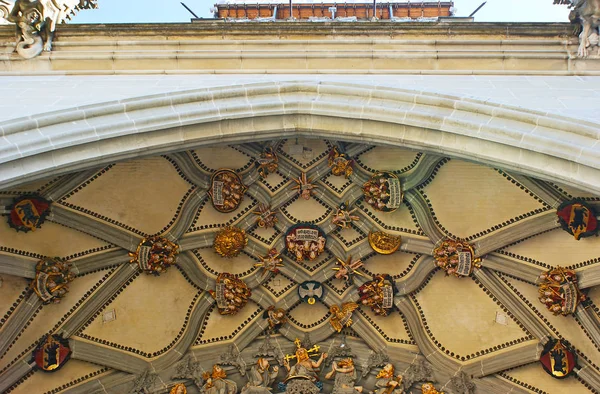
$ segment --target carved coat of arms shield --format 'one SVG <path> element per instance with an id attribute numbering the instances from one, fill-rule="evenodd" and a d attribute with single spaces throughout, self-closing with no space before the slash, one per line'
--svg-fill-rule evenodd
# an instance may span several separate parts
<path id="1" fill-rule="evenodd" d="M 39 196 L 28 195 L 17 198 L 12 205 L 8 207 L 9 212 L 8 219 L 9 226 L 13 228 L 17 231 L 21 231 L 25 232 L 34 231 L 43 224 L 49 212 L 50 202 Z"/>
<path id="2" fill-rule="evenodd" d="M 569 376 L 575 367 L 577 362 L 577 354 L 573 351 L 568 343 L 563 340 L 551 339 L 545 346 L 541 356 L 540 361 L 545 371 L 556 379 L 563 379 Z"/>
<path id="3" fill-rule="evenodd" d="M 563 229 L 574 236 L 575 239 L 578 240 L 583 237 L 588 237 L 596 234 L 599 228 L 596 213 L 592 207 L 582 201 L 576 200 L 568 201 L 560 205 L 557 211 L 557 215 L 560 223 Z"/>
<path id="4" fill-rule="evenodd" d="M 45 372 L 53 372 L 58 370 L 67 362 L 71 355 L 71 351 L 69 347 L 68 340 L 56 335 L 48 335 L 44 340 L 43 339 L 33 352 L 33 360 L 38 368 Z"/>

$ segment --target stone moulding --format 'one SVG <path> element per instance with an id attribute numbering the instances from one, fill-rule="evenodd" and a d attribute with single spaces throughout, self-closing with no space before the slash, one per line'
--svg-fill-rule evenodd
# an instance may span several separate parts
<path id="1" fill-rule="evenodd" d="M 46 177 L 84 169 L 134 157 L 163 154 L 216 143 L 236 143 L 294 136 L 306 136 L 400 146 L 436 152 L 518 172 L 600 194 L 600 127 L 594 123 L 552 114 L 472 99 L 396 88 L 376 87 L 358 84 L 326 82 L 271 82 L 193 90 L 96 104 L 22 118 L 0 123 L 0 134 L 4 141 L 0 147 L 0 190 Z"/>

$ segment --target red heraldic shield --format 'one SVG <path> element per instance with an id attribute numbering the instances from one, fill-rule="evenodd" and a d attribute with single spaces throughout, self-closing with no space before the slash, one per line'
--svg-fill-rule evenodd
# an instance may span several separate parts
<path id="1" fill-rule="evenodd" d="M 545 346 L 540 359 L 543 367 L 546 372 L 555 378 L 559 379 L 563 379 L 569 376 L 575 367 L 577 362 L 577 355 L 566 341 L 562 340 L 552 339 Z"/>

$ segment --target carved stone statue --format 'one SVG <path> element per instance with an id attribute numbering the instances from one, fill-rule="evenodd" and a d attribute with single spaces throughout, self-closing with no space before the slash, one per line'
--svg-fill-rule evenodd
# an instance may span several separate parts
<path id="1" fill-rule="evenodd" d="M 316 353 L 321 349 L 317 344 L 308 350 L 302 346 L 300 340 L 296 339 L 295 343 L 297 347 L 295 355 L 287 355 L 284 360 L 284 366 L 288 373 L 284 384 L 280 385 L 280 389 L 284 389 L 286 394 L 318 394 L 323 386 L 319 381 L 317 375 L 320 366 L 327 357 L 327 353 L 322 353 L 317 362 L 310 359 L 310 353 Z M 290 366 L 289 360 L 294 358 L 297 360 L 295 366 Z"/>
<path id="2" fill-rule="evenodd" d="M 203 375 L 205 382 L 201 389 L 201 393 L 208 394 L 237 394 L 237 384 L 233 381 L 226 378 L 226 372 L 218 364 L 213 366 L 212 373 L 207 372 Z"/>
<path id="3" fill-rule="evenodd" d="M 270 386 L 277 376 L 279 369 L 276 365 L 271 371 L 270 368 L 269 360 L 263 358 L 259 358 L 256 364 L 251 369 L 248 375 L 249 380 L 245 386 L 241 389 L 241 394 L 270 394 L 271 390 Z"/>
<path id="4" fill-rule="evenodd" d="M 579 37 L 580 43 L 577 56 L 586 58 L 590 53 L 590 47 L 599 47 L 598 54 L 600 57 L 599 37 L 600 33 L 599 29 L 600 25 L 600 0 L 554 0 L 554 4 L 567 4 L 573 9 L 569 17 L 572 23 L 581 23 L 582 27 L 582 31 Z"/>
<path id="5" fill-rule="evenodd" d="M 401 375 L 395 376 L 395 371 L 394 367 L 391 363 L 387 363 L 382 369 L 377 376 L 377 380 L 375 385 L 377 389 L 374 393 L 377 394 L 404 394 L 402 382 L 403 379 Z"/>
<path id="6" fill-rule="evenodd" d="M 97 8 L 96 0 L 16 0 L 7 20 L 16 24 L 16 31 L 17 35 L 15 51 L 25 59 L 30 59 L 39 55 L 43 51 L 51 51 L 53 38 L 57 23 L 63 22 L 78 10 L 85 9 Z"/>
<path id="7" fill-rule="evenodd" d="M 355 394 L 363 392 L 363 388 L 359 386 L 354 386 L 357 379 L 357 373 L 352 358 L 347 358 L 333 363 L 332 370 L 324 377 L 327 379 L 335 379 L 332 394 Z"/>

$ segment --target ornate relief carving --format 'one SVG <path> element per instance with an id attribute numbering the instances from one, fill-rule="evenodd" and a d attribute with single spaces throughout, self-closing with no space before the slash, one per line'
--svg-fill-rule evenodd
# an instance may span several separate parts
<path id="1" fill-rule="evenodd" d="M 540 275 L 539 292 L 539 299 L 555 316 L 560 314 L 566 316 L 574 313 L 579 303 L 585 301 L 587 297 L 579 291 L 577 275 L 574 270 L 568 270 L 561 267 L 557 267 L 546 272 Z"/>
<path id="2" fill-rule="evenodd" d="M 75 276 L 71 271 L 71 263 L 57 257 L 55 258 L 46 258 L 38 262 L 36 266 L 36 275 L 30 286 L 43 302 L 44 304 L 57 303 L 68 293 L 68 289 L 69 283 L 73 281 Z"/>
<path id="3" fill-rule="evenodd" d="M 434 387 L 433 383 L 426 383 L 421 386 L 422 394 L 444 394 L 444 392 L 436 391 L 438 390 Z"/>
<path id="4" fill-rule="evenodd" d="M 344 327 L 350 327 L 353 322 L 351 318 L 353 311 L 358 308 L 358 304 L 352 302 L 342 303 L 341 307 L 337 305 L 333 305 L 329 308 L 332 315 L 330 318 L 330 323 L 332 326 L 338 333 L 341 332 Z"/>
<path id="5" fill-rule="evenodd" d="M 226 378 L 227 376 L 226 372 L 222 369 L 220 365 L 217 364 L 212 367 L 212 372 L 206 372 L 203 376 L 205 382 L 201 389 L 203 390 L 202 393 L 207 394 L 237 394 L 237 384 L 233 381 Z"/>
<path id="6" fill-rule="evenodd" d="M 459 374 L 451 378 L 449 386 L 452 390 L 454 392 L 458 394 L 475 394 L 477 386 L 471 381 L 470 377 L 466 373 L 461 371 Z"/>
<path id="7" fill-rule="evenodd" d="M 375 379 L 377 379 L 375 384 L 376 388 L 375 393 L 378 394 L 404 394 L 403 385 L 403 377 L 400 375 L 395 376 L 395 368 L 391 363 L 387 363 L 383 368 L 378 374 Z"/>
<path id="8" fill-rule="evenodd" d="M 279 267 L 285 266 L 282 263 L 282 259 L 279 252 L 275 248 L 271 248 L 268 252 L 266 256 L 257 256 L 262 262 L 254 264 L 254 267 L 263 267 L 263 277 L 267 275 L 270 272 L 274 274 L 279 273 Z"/>
<path id="9" fill-rule="evenodd" d="M 229 273 L 220 273 L 216 280 L 216 289 L 210 293 L 216 301 L 219 313 L 223 315 L 233 315 L 240 311 L 247 303 L 251 295 L 251 289 L 240 279 Z"/>
<path id="10" fill-rule="evenodd" d="M 49 212 L 50 206 L 50 202 L 40 196 L 34 195 L 27 195 L 16 198 L 11 205 L 6 208 L 9 212 L 8 219 L 8 223 L 10 227 L 15 229 L 17 232 L 21 231 L 25 232 L 34 231 L 42 226 Z"/>
<path id="11" fill-rule="evenodd" d="M 298 285 L 298 294 L 301 301 L 306 302 L 312 305 L 319 301 L 323 298 L 324 294 L 324 288 L 321 283 L 314 281 L 306 281 Z"/>
<path id="12" fill-rule="evenodd" d="M 158 373 L 152 372 L 149 368 L 142 373 L 142 374 L 137 376 L 133 383 L 134 383 L 132 389 L 128 392 L 131 394 L 148 394 L 152 392 L 152 388 L 154 385 L 158 377 Z"/>
<path id="13" fill-rule="evenodd" d="M 351 204 L 348 202 L 339 205 L 335 214 L 332 219 L 332 223 L 338 227 L 344 229 L 352 227 L 352 222 L 360 220 L 360 217 L 356 215 L 352 215 L 357 211 L 358 208 L 351 208 Z"/>
<path id="14" fill-rule="evenodd" d="M 275 173 L 278 169 L 278 157 L 275 151 L 272 147 L 266 147 L 262 152 L 256 162 L 256 166 L 258 172 L 262 178 L 266 178 L 270 174 Z"/>
<path id="15" fill-rule="evenodd" d="M 241 376 L 245 376 L 246 374 L 247 365 L 245 361 L 241 355 L 236 345 L 231 343 L 228 347 L 227 351 L 220 356 L 222 366 L 223 365 L 229 365 L 235 367 L 239 372 Z"/>
<path id="16" fill-rule="evenodd" d="M 327 379 L 334 379 L 334 385 L 332 394 L 358 394 L 362 392 L 362 387 L 354 385 L 357 379 L 357 374 L 353 359 L 351 358 L 345 358 L 341 360 L 333 362 L 332 370 L 324 376 Z"/>
<path id="17" fill-rule="evenodd" d="M 174 386 L 171 389 L 169 394 L 187 394 L 187 389 L 185 385 L 183 384 L 178 384 Z"/>
<path id="18" fill-rule="evenodd" d="M 411 387 L 414 383 L 419 382 L 431 382 L 435 381 L 433 374 L 433 368 L 431 364 L 423 358 L 419 358 L 416 362 L 412 364 L 404 374 L 405 387 Z"/>
<path id="19" fill-rule="evenodd" d="M 275 212 L 271 210 L 271 207 L 261 203 L 258 207 L 258 210 L 254 211 L 254 214 L 258 215 L 256 222 L 259 227 L 264 228 L 273 228 L 278 223 L 278 219 Z"/>
<path id="20" fill-rule="evenodd" d="M 64 366 L 71 356 L 71 351 L 68 340 L 56 335 L 47 335 L 37 346 L 33 352 L 32 356 L 32 360 L 38 368 L 45 372 L 55 372 Z"/>
<path id="21" fill-rule="evenodd" d="M 202 368 L 199 361 L 194 360 L 191 356 L 187 356 L 176 365 L 176 372 L 172 379 L 179 379 L 192 380 L 196 386 L 200 388 L 203 382 L 202 375 Z"/>
<path id="22" fill-rule="evenodd" d="M 315 260 L 320 254 L 324 252 L 326 244 L 326 235 L 319 227 L 309 224 L 298 224 L 291 227 L 286 234 L 286 251 L 299 262 L 305 260 Z"/>
<path id="23" fill-rule="evenodd" d="M 275 365 L 271 370 L 269 361 L 264 358 L 259 358 L 256 364 L 251 369 L 248 375 L 248 383 L 241 389 L 241 394 L 271 394 L 271 386 L 278 375 L 279 367 Z"/>
<path id="24" fill-rule="evenodd" d="M 348 157 L 346 153 L 340 152 L 336 146 L 330 152 L 328 158 L 328 165 L 331 169 L 333 175 L 338 176 L 344 176 L 347 180 L 353 173 L 353 165 L 354 161 Z"/>
<path id="25" fill-rule="evenodd" d="M 401 236 L 394 236 L 388 233 L 381 231 L 376 232 L 370 232 L 368 236 L 369 243 L 372 249 L 379 254 L 386 255 L 392 254 L 398 250 L 401 245 Z"/>
<path id="26" fill-rule="evenodd" d="M 326 359 L 325 364 L 327 366 L 331 365 L 335 359 L 348 358 L 356 358 L 356 355 L 352 353 L 352 349 L 348 346 L 345 335 L 340 335 L 340 342 L 338 346 L 334 347 L 330 350 L 328 359 Z"/>
<path id="27" fill-rule="evenodd" d="M 214 173 L 211 178 L 210 188 L 208 192 L 214 207 L 218 212 L 227 213 L 234 211 L 240 206 L 244 194 L 248 189 L 243 183 L 241 178 L 234 171 L 227 169 L 221 169 Z"/>
<path id="28" fill-rule="evenodd" d="M 438 246 L 433 250 L 433 256 L 436 261 L 436 265 L 444 270 L 447 276 L 452 275 L 457 277 L 470 276 L 474 268 L 480 268 L 480 258 L 476 258 L 473 247 L 466 242 L 450 239 L 446 239 Z"/>
<path id="29" fill-rule="evenodd" d="M 137 263 L 144 272 L 157 276 L 165 272 L 168 268 L 176 263 L 176 256 L 179 252 L 179 246 L 163 237 L 156 236 L 148 238 L 144 238 L 137 248 L 135 252 L 130 252 L 128 256 L 132 257 L 129 263 Z"/>
<path id="30" fill-rule="evenodd" d="M 393 299 L 395 291 L 392 278 L 388 275 L 376 275 L 372 281 L 365 282 L 359 289 L 360 303 L 371 308 L 376 315 L 383 316 L 387 316 L 394 306 Z"/>
<path id="31" fill-rule="evenodd" d="M 562 203 L 557 210 L 557 215 L 562 228 L 570 234 L 577 240 L 583 237 L 589 237 L 598 233 L 599 228 L 595 210 L 589 205 L 583 201 L 575 200 Z"/>
<path id="32" fill-rule="evenodd" d="M 301 176 L 297 179 L 293 179 L 296 184 L 292 189 L 297 191 L 298 195 L 305 200 L 308 200 L 315 194 L 313 190 L 319 186 L 313 184 L 311 179 L 307 177 L 306 173 L 302 172 Z"/>
<path id="33" fill-rule="evenodd" d="M 577 364 L 577 354 L 566 340 L 550 339 L 546 344 L 540 357 L 540 361 L 545 371 L 555 378 L 560 379 L 567 378 L 573 371 Z"/>
<path id="34" fill-rule="evenodd" d="M 569 5 L 569 8 L 573 8 L 569 16 L 572 23 L 581 23 L 581 28 L 579 38 L 580 44 L 578 50 L 578 56 L 583 58 L 588 57 L 592 48 L 599 46 L 599 33 L 598 21 L 600 18 L 600 0 L 554 0 L 554 4 L 564 4 Z M 598 56 L 600 56 L 600 47 L 598 50 Z"/>
<path id="35" fill-rule="evenodd" d="M 372 206 L 376 210 L 386 212 L 392 212 L 399 208 L 402 202 L 403 196 L 400 180 L 395 174 L 387 171 L 382 171 L 374 174 L 363 186 L 363 191 L 365 202 Z"/>
<path id="36" fill-rule="evenodd" d="M 285 309 L 279 308 L 275 308 L 275 306 L 269 306 L 263 314 L 263 318 L 267 319 L 269 325 L 269 329 L 272 333 L 277 330 L 284 324 L 287 322 L 286 313 Z"/>
<path id="37" fill-rule="evenodd" d="M 56 27 L 56 25 L 70 18 L 70 14 L 74 14 L 77 10 L 97 8 L 96 0 L 16 0 L 7 20 L 17 25 L 17 31 L 16 52 L 25 59 L 30 59 L 36 57 L 43 51 L 51 51 L 53 38 Z"/>
<path id="38" fill-rule="evenodd" d="M 258 351 L 254 355 L 254 357 L 271 357 L 275 359 L 279 364 L 279 365 L 283 365 L 284 361 L 284 355 L 280 348 L 274 346 L 271 342 L 271 334 L 268 329 L 265 335 L 263 344 L 259 347 Z"/>
<path id="39" fill-rule="evenodd" d="M 371 351 L 368 357 L 362 365 L 362 373 L 361 377 L 365 378 L 373 368 L 378 367 L 384 366 L 386 364 L 390 361 L 389 357 L 385 349 L 381 349 L 377 351 Z"/>
<path id="40" fill-rule="evenodd" d="M 287 371 L 287 376 L 284 382 L 279 384 L 279 389 L 288 394 L 318 394 L 321 390 L 323 386 L 317 377 L 318 369 L 327 357 L 327 353 L 322 353 L 317 361 L 310 360 L 310 356 L 316 356 L 320 351 L 320 345 L 315 345 L 309 349 L 305 348 L 301 343 L 299 339 L 295 339 L 295 343 L 297 348 L 294 355 L 286 355 L 284 359 L 284 366 Z M 289 360 L 296 359 L 296 364 L 290 367 Z"/>
<path id="41" fill-rule="evenodd" d="M 217 232 L 215 238 L 213 246 L 216 253 L 223 257 L 229 258 L 238 256 L 248 242 L 247 236 L 244 230 L 234 227 L 228 226 Z"/>
<path id="42" fill-rule="evenodd" d="M 354 274 L 365 276 L 357 270 L 364 265 L 361 259 L 353 261 L 351 256 L 345 261 L 336 257 L 336 267 L 332 268 L 333 270 L 337 271 L 334 276 L 337 279 L 346 280 L 344 281 L 350 282 L 353 275 Z"/>

